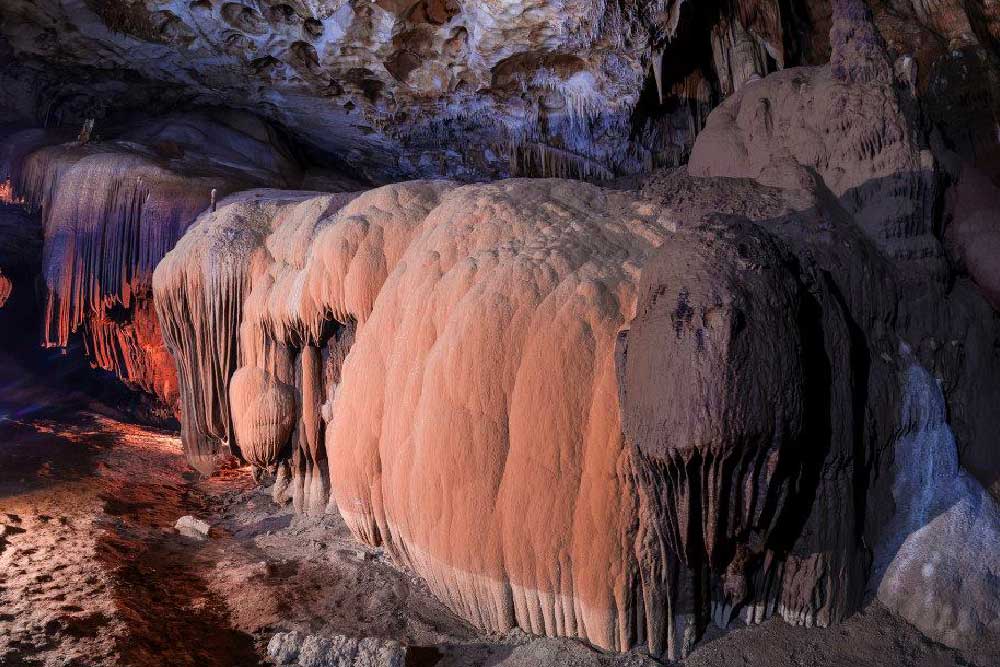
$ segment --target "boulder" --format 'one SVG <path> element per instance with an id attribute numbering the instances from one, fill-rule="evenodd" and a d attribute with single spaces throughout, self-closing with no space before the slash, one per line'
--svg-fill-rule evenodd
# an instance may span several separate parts
<path id="1" fill-rule="evenodd" d="M 876 553 L 876 567 L 873 582 L 880 601 L 915 626 L 931 640 L 970 652 L 985 664 L 994 663 L 999 656 L 988 652 L 1000 644 L 1000 583 L 996 575 L 1000 568 L 1000 504 L 979 482 L 960 467 L 955 440 L 947 422 L 946 405 L 939 383 L 916 361 L 907 347 L 902 352 L 909 365 L 901 372 L 903 395 L 900 419 L 901 433 L 895 445 L 893 496 L 897 510 Z"/>

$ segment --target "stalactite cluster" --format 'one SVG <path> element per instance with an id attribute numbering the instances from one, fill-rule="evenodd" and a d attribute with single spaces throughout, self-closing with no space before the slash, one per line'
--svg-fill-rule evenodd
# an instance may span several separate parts
<path id="1" fill-rule="evenodd" d="M 226 193 L 268 179 L 284 183 L 295 177 L 293 164 L 281 153 L 283 147 L 270 148 L 265 126 L 234 116 L 215 118 L 204 114 L 154 121 L 129 130 L 117 142 L 66 142 L 65 131 L 24 130 L 7 137 L 0 173 L 10 184 L 12 198 L 41 217 L 45 240 L 43 260 L 46 294 L 41 342 L 48 347 L 66 347 L 72 335 L 79 333 L 94 364 L 138 388 L 153 393 L 171 407 L 179 400 L 174 367 L 161 339 L 160 326 L 153 309 L 150 283 L 154 268 L 199 213 L 209 206 L 212 191 Z"/>

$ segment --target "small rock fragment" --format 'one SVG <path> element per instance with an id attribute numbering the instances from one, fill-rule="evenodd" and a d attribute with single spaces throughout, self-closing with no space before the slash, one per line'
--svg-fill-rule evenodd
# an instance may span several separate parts
<path id="1" fill-rule="evenodd" d="M 175 529 L 183 535 L 191 537 L 201 538 L 205 538 L 209 536 L 210 526 L 207 522 L 190 515 L 186 515 L 177 520 L 175 524 Z"/>
<path id="2" fill-rule="evenodd" d="M 285 633 L 278 633 L 274 635 L 268 644 L 267 651 L 270 658 L 278 665 L 286 665 L 297 664 L 303 638 L 300 632 L 295 631 Z"/>

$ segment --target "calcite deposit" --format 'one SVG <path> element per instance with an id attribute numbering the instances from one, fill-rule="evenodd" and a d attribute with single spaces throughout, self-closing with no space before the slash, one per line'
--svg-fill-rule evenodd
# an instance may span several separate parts
<path id="1" fill-rule="evenodd" d="M 144 108 L 163 99 L 243 108 L 295 129 L 311 143 L 334 153 L 375 180 L 436 176 L 465 177 L 536 175 L 596 178 L 641 173 L 653 166 L 683 163 L 711 109 L 747 83 L 786 67 L 824 64 L 830 60 L 831 2 L 816 0 L 685 3 L 679 0 L 596 2 L 592 0 L 487 3 L 456 0 L 294 0 L 188 1 L 170 0 L 7 0 L 0 21 L 0 49 L 19 61 L 6 75 L 7 88 L 26 92 L 9 103 L 20 110 L 42 107 L 49 116 L 69 121 L 102 116 L 118 108 Z M 872 11 L 891 48 L 891 64 L 940 122 L 949 138 L 978 160 L 997 165 L 993 137 L 1000 90 L 994 71 L 1000 49 L 995 8 L 953 0 L 928 6 L 918 2 L 871 2 Z M 963 98 L 941 99 L 938 90 L 958 88 Z"/>
<path id="2" fill-rule="evenodd" d="M 861 607 L 886 518 L 893 515 L 889 482 L 899 397 L 899 339 L 941 335 L 943 326 L 914 314 L 964 300 L 947 294 L 951 270 L 934 222 L 947 181 L 864 11 L 844 2 L 832 12 L 834 65 L 788 70 L 746 84 L 709 117 L 686 169 L 648 179 L 641 193 L 619 193 L 559 180 L 513 180 L 484 185 L 421 182 L 381 187 L 350 199 L 245 197 L 203 216 L 158 270 L 154 284 L 164 320 L 191 337 L 210 331 L 225 353 L 200 354 L 198 344 L 173 344 L 181 368 L 211 364 L 209 376 L 192 375 L 193 398 L 221 417 L 190 438 L 215 435 L 258 466 L 272 468 L 302 512 L 339 511 L 359 540 L 380 546 L 424 578 L 438 597 L 482 628 L 580 637 L 616 651 L 643 644 L 652 654 L 677 659 L 690 651 L 711 621 L 720 628 L 779 615 L 791 623 L 823 626 L 842 620 Z M 983 383 L 995 398 L 996 351 L 967 338 L 983 367 L 962 369 L 951 391 L 954 399 Z M 224 256 L 242 258 L 220 280 L 219 263 L 201 261 L 229 227 Z M 967 456 L 989 478 L 982 435 L 970 435 Z M 995 316 L 987 336 L 997 341 Z M 189 452 L 212 449 L 190 442 Z"/>
<path id="3" fill-rule="evenodd" d="M 27 129 L 7 136 L 0 166 L 12 200 L 41 217 L 44 237 L 43 274 L 46 294 L 42 330 L 42 345 L 66 348 L 72 335 L 80 334 L 95 365 L 173 405 L 178 401 L 176 372 L 163 344 L 151 297 L 150 283 L 153 269 L 200 211 L 210 206 L 216 197 L 259 183 L 291 184 L 301 177 L 297 164 L 273 130 L 251 117 L 239 114 L 202 113 L 174 115 L 120 128 L 109 128 L 115 141 L 68 141 L 64 132 Z"/>
<path id="4" fill-rule="evenodd" d="M 0 246 L 0 304 L 33 281 L 30 237 L 41 240 L 42 344 L 64 348 L 81 339 L 95 364 L 176 407 L 185 459 L 205 477 L 247 463 L 271 499 L 314 529 L 336 515 L 366 550 L 419 577 L 431 594 L 485 636 L 544 635 L 669 661 L 687 659 L 708 637 L 775 619 L 810 629 L 846 622 L 875 600 L 932 640 L 988 665 L 1000 658 L 996 570 L 1000 517 L 1000 138 L 1000 18 L 990 3 L 857 0 L 709 3 L 564 0 L 544 3 L 110 0 L 79 3 L 7 0 L 0 24 L 0 84 L 23 94 L 0 105 L 16 122 L 0 127 L 0 230 L 17 226 L 23 240 Z M 271 658 L 287 663 L 402 661 L 399 644 L 312 628 L 273 634 Z M 153 94 L 163 99 L 164 116 L 146 109 Z"/>

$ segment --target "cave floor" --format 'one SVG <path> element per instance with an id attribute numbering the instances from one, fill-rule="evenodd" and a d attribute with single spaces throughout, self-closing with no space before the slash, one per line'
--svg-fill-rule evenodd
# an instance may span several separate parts
<path id="1" fill-rule="evenodd" d="M 339 517 L 308 518 L 274 504 L 266 492 L 256 488 L 247 469 L 227 469 L 206 480 L 187 470 L 175 434 L 134 425 L 94 411 L 75 409 L 74 397 L 51 401 L 52 393 L 24 383 L 23 376 L 0 372 L 0 665 L 184 665 L 242 667 L 266 664 L 266 643 L 275 632 L 296 629 L 306 633 L 385 637 L 410 645 L 408 664 L 451 666 L 498 665 L 638 666 L 655 664 L 642 654 L 609 655 L 568 639 L 530 639 L 519 632 L 489 637 L 466 624 L 435 599 L 420 580 L 393 566 L 382 552 L 355 544 Z M 930 642 L 880 607 L 873 606 L 836 628 L 805 630 L 774 620 L 703 642 L 686 663 L 700 667 L 813 665 L 855 667 L 898 665 L 930 667 L 974 664 L 959 654 Z M 190 513 L 213 525 L 209 539 L 186 538 L 173 529 L 176 519 Z"/>

